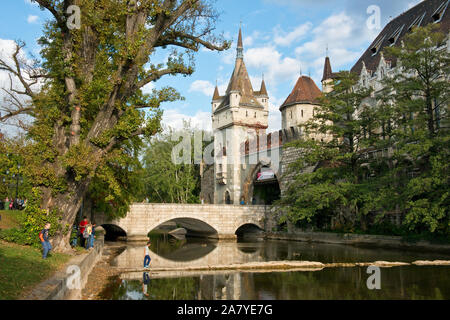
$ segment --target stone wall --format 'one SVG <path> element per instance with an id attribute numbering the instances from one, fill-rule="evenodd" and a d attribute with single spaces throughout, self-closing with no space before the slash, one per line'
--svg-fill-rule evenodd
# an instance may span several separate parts
<path id="1" fill-rule="evenodd" d="M 65 265 L 61 271 L 57 272 L 54 276 L 38 285 L 25 299 L 28 300 L 74 300 L 81 299 L 81 291 L 86 284 L 90 273 L 103 254 L 104 240 L 102 233 L 98 228 L 96 234 L 97 238 L 94 245 L 94 249 L 85 254 L 73 258 Z M 77 268 L 79 268 L 80 274 L 80 287 L 72 289 L 71 286 L 75 284 L 73 271 Z"/>
<path id="2" fill-rule="evenodd" d="M 440 244 L 434 244 L 423 240 L 415 242 L 406 242 L 402 237 L 396 236 L 371 235 L 359 234 L 344 234 L 321 232 L 307 232 L 295 230 L 291 230 L 291 232 L 285 233 L 287 232 L 269 233 L 265 236 L 269 239 L 307 242 L 336 244 L 357 245 L 371 246 L 385 248 L 432 251 L 446 253 L 450 253 L 450 245 Z"/>
<path id="3" fill-rule="evenodd" d="M 201 188 L 200 199 L 204 199 L 204 204 L 213 204 L 214 202 L 214 185 L 215 181 L 214 166 L 210 165 L 205 168 L 205 169 L 202 174 L 201 179 Z"/>
<path id="4" fill-rule="evenodd" d="M 288 148 L 283 148 L 280 164 L 281 174 L 281 182 L 280 187 L 282 196 L 284 195 L 288 186 L 292 181 L 294 177 L 294 173 L 290 172 L 289 166 L 297 160 L 301 154 L 301 150 L 297 148 L 290 147 Z"/>

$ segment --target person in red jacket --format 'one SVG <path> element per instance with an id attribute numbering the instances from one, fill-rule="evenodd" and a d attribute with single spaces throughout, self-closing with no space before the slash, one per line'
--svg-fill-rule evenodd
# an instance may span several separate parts
<path id="1" fill-rule="evenodd" d="M 84 216 L 82 221 L 81 221 L 79 225 L 80 237 L 80 243 L 81 247 L 85 247 L 85 243 L 86 239 L 83 236 L 83 232 L 84 234 L 85 229 L 89 223 L 87 218 L 88 217 Z"/>

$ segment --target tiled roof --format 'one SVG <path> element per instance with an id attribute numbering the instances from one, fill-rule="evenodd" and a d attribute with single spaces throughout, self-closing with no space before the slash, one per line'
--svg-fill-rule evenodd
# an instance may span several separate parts
<path id="1" fill-rule="evenodd" d="M 424 26 L 435 22 L 439 19 L 440 26 L 439 31 L 448 34 L 450 27 L 450 7 L 449 0 L 425 0 L 414 7 L 410 9 L 391 21 L 386 26 L 350 71 L 360 74 L 364 62 L 368 70 L 375 71 L 379 64 L 381 57 L 380 53 L 385 47 L 393 45 L 400 46 L 402 38 L 409 32 L 412 25 L 417 25 Z M 396 66 L 396 61 L 392 60 L 392 66 Z M 444 12 L 442 16 L 439 15 L 440 12 Z M 441 10 L 446 9 L 445 12 Z"/>
<path id="2" fill-rule="evenodd" d="M 309 77 L 305 76 L 301 76 L 298 80 L 293 90 L 289 96 L 280 108 L 280 110 L 290 105 L 301 103 L 308 103 L 315 104 L 319 103 L 319 99 L 322 93 L 313 80 Z"/>

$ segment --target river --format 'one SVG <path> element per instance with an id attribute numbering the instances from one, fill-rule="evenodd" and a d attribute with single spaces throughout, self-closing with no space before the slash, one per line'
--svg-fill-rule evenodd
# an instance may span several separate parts
<path id="1" fill-rule="evenodd" d="M 431 253 L 328 244 L 324 244 L 284 241 L 265 241 L 251 240 L 235 242 L 217 242 L 199 239 L 176 240 L 172 238 L 152 238 L 151 253 L 152 262 L 150 270 L 147 274 L 151 280 L 146 289 L 148 296 L 143 294 L 143 279 L 146 274 L 141 270 L 144 254 L 144 244 L 126 245 L 123 251 L 111 262 L 111 268 L 123 270 L 117 278 L 112 279 L 100 296 L 107 300 L 221 300 L 263 300 L 280 299 L 284 300 L 335 299 L 339 300 L 354 299 L 450 299 L 450 266 L 419 266 L 411 265 L 379 269 L 381 290 L 368 290 L 367 281 L 371 274 L 367 273 L 368 266 L 324 268 L 287 272 L 279 270 L 215 271 L 183 271 L 183 268 L 197 268 L 254 262 L 285 261 L 312 261 L 326 263 L 349 263 L 382 261 L 410 263 L 419 260 L 450 260 L 450 254 Z"/>

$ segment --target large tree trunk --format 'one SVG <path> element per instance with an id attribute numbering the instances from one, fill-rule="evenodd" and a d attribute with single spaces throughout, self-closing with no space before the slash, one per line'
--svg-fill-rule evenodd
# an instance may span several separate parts
<path id="1" fill-rule="evenodd" d="M 73 224 L 79 211 L 86 193 L 90 180 L 87 179 L 78 185 L 73 185 L 69 192 L 63 194 L 53 195 L 49 189 L 44 189 L 43 191 L 42 208 L 48 210 L 57 209 L 63 214 L 60 222 L 60 228 L 52 238 L 51 241 L 54 251 L 63 253 L 71 251 L 70 238 Z M 59 226 L 52 226 L 53 228 L 57 228 Z"/>

